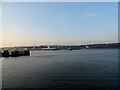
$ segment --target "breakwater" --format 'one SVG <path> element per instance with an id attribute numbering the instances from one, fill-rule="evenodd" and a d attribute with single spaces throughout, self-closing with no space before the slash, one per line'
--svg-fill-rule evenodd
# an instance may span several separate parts
<path id="1" fill-rule="evenodd" d="M 2 53 L 2 57 L 12 57 L 25 56 L 29 56 L 30 55 L 30 51 L 26 49 L 24 50 L 13 50 L 11 51 L 7 50 L 3 50 Z"/>

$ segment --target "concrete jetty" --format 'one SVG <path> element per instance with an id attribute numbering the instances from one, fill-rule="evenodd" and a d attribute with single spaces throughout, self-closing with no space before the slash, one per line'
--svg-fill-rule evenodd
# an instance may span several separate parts
<path id="1" fill-rule="evenodd" d="M 30 55 L 30 51 L 27 49 L 20 50 L 18 49 L 14 49 L 11 51 L 7 50 L 3 50 L 2 53 L 2 57 L 12 57 L 25 56 L 29 56 Z"/>

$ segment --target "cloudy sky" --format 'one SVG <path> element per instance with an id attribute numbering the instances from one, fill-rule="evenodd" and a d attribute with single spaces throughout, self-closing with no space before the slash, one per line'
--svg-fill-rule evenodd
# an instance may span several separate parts
<path id="1" fill-rule="evenodd" d="M 91 44 L 96 43 L 106 43 L 117 42 L 118 40 L 118 7 L 118 3 L 116 2 L 105 2 L 102 3 L 98 2 L 94 3 L 94 2 L 87 3 L 77 2 L 65 2 L 61 3 L 59 2 L 53 3 L 55 2 L 49 2 L 45 3 L 39 2 L 10 2 L 11 3 L 6 2 L 2 4 L 2 46 L 10 46 L 31 45 L 54 45 L 52 44 L 69 45 Z"/>

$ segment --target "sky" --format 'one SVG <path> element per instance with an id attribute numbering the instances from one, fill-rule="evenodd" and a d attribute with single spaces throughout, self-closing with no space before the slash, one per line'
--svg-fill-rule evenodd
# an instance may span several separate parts
<path id="1" fill-rule="evenodd" d="M 86 44 L 105 43 L 111 43 L 118 42 L 118 3 L 116 2 L 102 2 L 104 3 L 96 2 L 67 2 L 6 2 L 2 3 L 2 42 L 2 47 L 9 46 L 14 46 L 35 45 L 77 45 Z"/>

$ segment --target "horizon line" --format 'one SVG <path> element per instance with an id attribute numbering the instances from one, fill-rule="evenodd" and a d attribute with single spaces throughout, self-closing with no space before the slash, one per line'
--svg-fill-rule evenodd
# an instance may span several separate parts
<path id="1" fill-rule="evenodd" d="M 53 46 L 51 45 L 58 46 L 71 46 L 84 45 L 88 45 L 101 44 L 116 44 L 120 43 L 120 42 L 111 42 L 107 43 L 95 43 L 83 44 L 46 44 L 34 45 L 22 45 L 10 46 L 1 46 L 0 48 L 13 47 L 19 47 L 32 46 Z"/>

